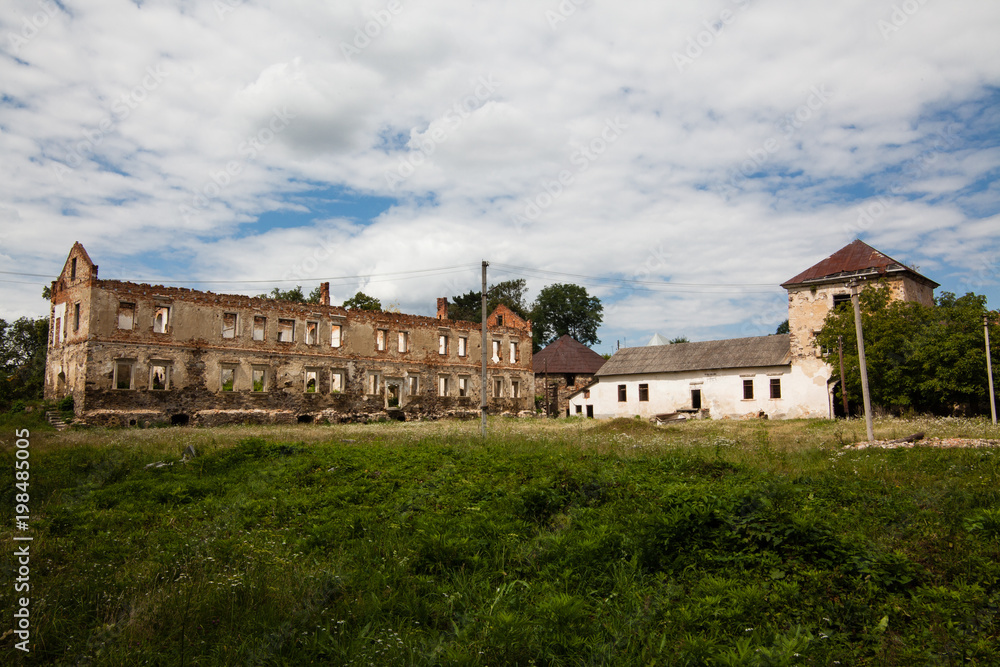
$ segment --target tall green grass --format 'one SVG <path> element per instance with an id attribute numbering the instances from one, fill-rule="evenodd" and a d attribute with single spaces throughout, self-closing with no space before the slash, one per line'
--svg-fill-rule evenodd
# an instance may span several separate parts
<path id="1" fill-rule="evenodd" d="M 73 431 L 36 434 L 32 442 L 33 584 L 33 650 L 27 664 L 644 665 L 997 664 L 1000 534 L 996 449 L 843 450 L 843 444 L 864 438 L 864 425 L 856 422 L 703 422 L 656 428 L 638 420 L 533 422 L 494 420 L 485 442 L 471 423 Z M 1000 438 L 995 428 L 981 421 L 929 420 L 921 422 L 880 421 L 879 437 L 900 437 L 921 429 L 933 435 Z M 187 443 L 200 452 L 192 462 L 179 462 Z M 1 475 L 13 479 L 12 456 L 6 456 Z M 14 502 L 11 491 L 3 498 L 6 521 Z"/>

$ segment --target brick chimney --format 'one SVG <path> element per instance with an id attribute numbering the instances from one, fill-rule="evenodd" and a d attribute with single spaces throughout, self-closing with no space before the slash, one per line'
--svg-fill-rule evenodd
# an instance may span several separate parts
<path id="1" fill-rule="evenodd" d="M 437 319 L 442 320 L 448 320 L 448 301 L 447 297 L 442 297 L 437 299 Z"/>
<path id="2" fill-rule="evenodd" d="M 324 306 L 330 306 L 330 289 L 329 291 L 330 283 L 328 282 L 324 282 L 320 284 L 320 304 Z"/>

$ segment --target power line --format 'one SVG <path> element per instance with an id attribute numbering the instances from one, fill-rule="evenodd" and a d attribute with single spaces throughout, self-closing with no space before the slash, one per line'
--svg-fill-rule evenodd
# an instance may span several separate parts
<path id="1" fill-rule="evenodd" d="M 734 283 L 679 283 L 664 281 L 650 281 L 620 278 L 591 276 L 580 274 L 560 272 L 501 264 L 490 264 L 497 268 L 499 272 L 516 275 L 525 274 L 531 277 L 541 277 L 562 276 L 591 281 L 595 283 L 611 283 L 636 290 L 643 291 L 670 293 L 703 293 L 714 294 L 727 292 L 738 288 L 741 293 L 771 293 L 778 287 L 771 284 Z M 769 288 L 767 289 L 747 289 L 755 287 Z M 694 289 L 678 289 L 680 288 L 696 288 Z"/>

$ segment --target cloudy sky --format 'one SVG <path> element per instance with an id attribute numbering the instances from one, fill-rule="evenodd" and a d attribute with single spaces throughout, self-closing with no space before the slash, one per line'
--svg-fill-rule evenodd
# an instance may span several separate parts
<path id="1" fill-rule="evenodd" d="M 489 260 L 491 281 L 525 277 L 532 297 L 546 284 L 582 283 L 606 305 L 599 352 L 644 342 L 655 332 L 697 340 L 770 333 L 787 315 L 779 284 L 858 237 L 943 284 L 941 290 L 986 294 L 993 309 L 1000 301 L 1000 3 L 969 0 L 794 2 L 790 0 L 682 0 L 666 3 L 597 0 L 409 1 L 319 2 L 315 0 L 5 0 L 0 15 L 0 318 L 47 314 L 40 289 L 58 273 L 74 240 L 82 242 L 105 277 L 249 294 L 330 280 L 336 303 L 360 289 L 410 313 L 433 314 L 434 298 L 478 289 L 480 261 Z"/>

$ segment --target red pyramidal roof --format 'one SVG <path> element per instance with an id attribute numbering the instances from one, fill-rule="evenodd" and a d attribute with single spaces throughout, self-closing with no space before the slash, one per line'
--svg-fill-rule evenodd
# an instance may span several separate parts
<path id="1" fill-rule="evenodd" d="M 860 240 L 855 240 L 829 257 L 783 283 L 782 287 L 811 282 L 820 282 L 825 280 L 874 274 L 883 275 L 890 273 L 907 273 L 936 287 L 938 284 L 872 247 Z"/>

